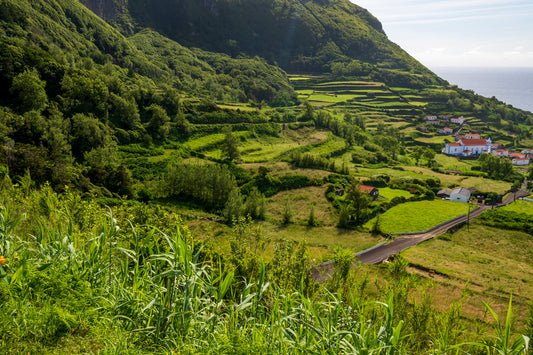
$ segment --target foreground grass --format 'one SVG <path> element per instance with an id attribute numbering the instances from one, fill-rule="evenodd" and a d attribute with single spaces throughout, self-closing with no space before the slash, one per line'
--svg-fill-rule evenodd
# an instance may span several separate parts
<path id="1" fill-rule="evenodd" d="M 454 307 L 441 312 L 434 308 L 429 297 L 419 303 L 421 295 L 427 294 L 428 285 L 406 272 L 406 264 L 399 258 L 389 266 L 365 267 L 361 272 L 376 272 L 380 279 L 349 271 L 353 261 L 352 251 L 335 251 L 336 266 L 327 282 L 320 286 L 310 278 L 309 257 L 303 243 L 276 241 L 272 259 L 266 263 L 259 258 L 265 238 L 255 225 L 243 220 L 237 221 L 230 236 L 230 252 L 222 254 L 211 248 L 210 238 L 200 241 L 194 238 L 178 216 L 159 207 L 132 202 L 109 209 L 98 205 L 93 199 L 85 200 L 75 193 L 56 194 L 48 187 L 38 190 L 10 186 L 0 192 L 0 311 L 5 316 L 0 323 L 0 346 L 4 354 L 53 354 L 91 353 L 114 354 L 165 353 L 206 353 L 333 354 L 348 353 L 399 354 L 446 353 L 454 349 L 485 351 L 492 347 L 509 353 L 508 341 L 519 339 L 508 330 L 503 341 L 489 336 L 492 328 L 481 334 L 463 334 L 462 321 Z M 277 229 L 277 233 L 298 234 L 303 230 L 299 224 Z M 521 342 L 519 354 L 527 354 L 527 346 Z M 308 228 L 309 236 L 321 236 L 312 228 Z M 467 340 L 480 341 L 479 345 L 463 344 Z M 344 237 L 355 237 L 351 232 Z"/>

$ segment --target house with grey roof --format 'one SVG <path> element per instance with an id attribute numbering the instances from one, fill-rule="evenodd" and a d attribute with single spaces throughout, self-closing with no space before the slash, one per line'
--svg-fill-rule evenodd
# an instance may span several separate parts
<path id="1" fill-rule="evenodd" d="M 454 201 L 466 203 L 470 200 L 471 193 L 468 189 L 461 187 L 460 187 L 453 190 L 452 191 L 450 195 L 450 201 Z"/>

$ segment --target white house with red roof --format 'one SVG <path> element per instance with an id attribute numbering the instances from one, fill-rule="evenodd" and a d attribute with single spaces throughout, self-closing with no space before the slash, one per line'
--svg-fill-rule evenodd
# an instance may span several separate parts
<path id="1" fill-rule="evenodd" d="M 515 165 L 520 166 L 529 165 L 530 161 L 530 159 L 528 158 L 513 158 L 512 160 L 512 164 Z"/>
<path id="2" fill-rule="evenodd" d="M 465 120 L 463 116 L 461 116 L 457 118 L 451 118 L 450 121 L 452 123 L 461 125 L 463 124 Z"/>
<path id="3" fill-rule="evenodd" d="M 454 143 L 447 143 L 443 151 L 444 154 L 452 155 L 463 156 L 479 155 L 483 153 L 490 153 L 492 147 L 491 138 L 487 139 L 461 139 Z"/>
<path id="4" fill-rule="evenodd" d="M 443 127 L 445 128 L 438 129 L 438 133 L 443 134 L 441 135 L 446 135 L 453 134 L 453 129 L 452 129 L 448 127 Z"/>
<path id="5" fill-rule="evenodd" d="M 465 134 L 464 139 L 481 139 L 481 138 L 480 134 Z"/>
<path id="6" fill-rule="evenodd" d="M 437 120 L 437 116 L 433 115 L 429 115 L 431 116 L 426 116 L 424 119 L 428 121 L 435 121 Z"/>
<path id="7" fill-rule="evenodd" d="M 533 149 L 524 149 L 526 150 L 522 150 L 521 153 L 524 154 L 529 157 L 533 157 Z"/>
<path id="8" fill-rule="evenodd" d="M 505 149 L 494 149 L 491 151 L 491 155 L 492 154 L 499 157 L 509 157 L 509 152 Z"/>
<path id="9" fill-rule="evenodd" d="M 509 153 L 509 158 L 513 159 L 516 158 L 520 159 L 525 158 L 526 158 L 525 154 L 524 154 L 517 152 L 511 152 L 513 153 Z"/>

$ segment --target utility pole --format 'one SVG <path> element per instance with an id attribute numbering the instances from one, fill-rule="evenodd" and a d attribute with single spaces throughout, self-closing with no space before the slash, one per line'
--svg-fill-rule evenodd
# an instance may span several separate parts
<path id="1" fill-rule="evenodd" d="M 469 223 L 470 209 L 471 208 L 470 201 L 467 202 L 468 206 L 467 221 L 467 229 L 468 233 L 470 231 L 469 227 Z"/>

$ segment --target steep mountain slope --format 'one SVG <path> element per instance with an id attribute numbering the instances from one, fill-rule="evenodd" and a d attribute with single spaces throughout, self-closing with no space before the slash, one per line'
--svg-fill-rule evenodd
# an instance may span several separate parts
<path id="1" fill-rule="evenodd" d="M 51 181 L 54 186 L 63 186 L 78 178 L 77 185 L 89 185 L 84 177 L 89 177 L 92 183 L 109 186 L 118 179 L 119 165 L 116 156 L 116 143 L 150 142 L 165 139 L 170 133 L 179 134 L 177 126 L 185 101 L 189 100 L 195 104 L 202 99 L 222 99 L 232 102 L 245 101 L 291 103 L 295 96 L 286 74 L 279 68 L 257 59 L 241 60 L 199 50 L 190 50 L 152 31 L 143 31 L 128 39 L 77 1 L 59 0 L 1 0 L 0 5 L 0 165 L 7 165 L 12 177 L 24 175 L 29 168 L 33 178 L 40 182 Z M 74 161 L 87 165 L 78 171 L 71 166 Z"/>
<path id="2" fill-rule="evenodd" d="M 112 11 L 105 11 L 111 1 L 117 8 L 127 8 L 132 20 L 140 26 L 153 28 L 163 34 L 187 46 L 197 46 L 208 50 L 227 53 L 234 56 L 242 52 L 252 56 L 258 55 L 278 64 L 287 71 L 298 72 L 314 72 L 329 71 L 332 62 L 346 62 L 355 59 L 359 61 L 374 64 L 381 68 L 397 69 L 435 76 L 398 46 L 388 40 L 379 21 L 366 10 L 346 0 L 314 0 L 310 1 L 294 0 L 249 0 L 245 1 L 215 0 L 198 1 L 194 0 L 162 0 L 157 2 L 142 0 L 84 0 L 86 4 L 101 16 L 110 19 L 117 14 Z"/>

